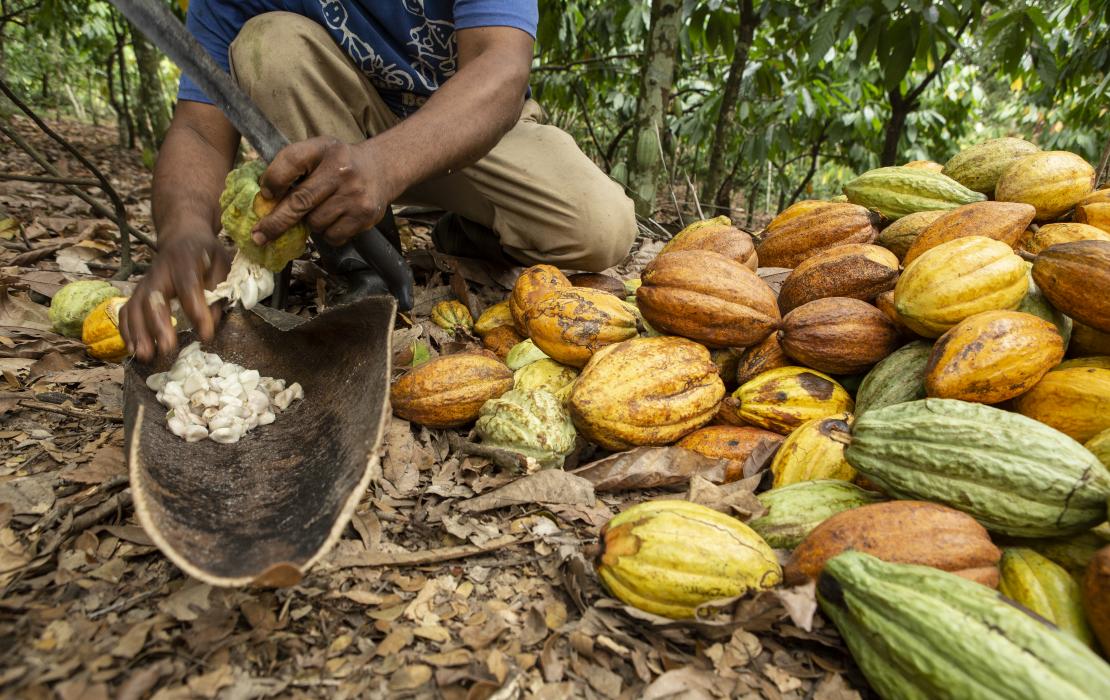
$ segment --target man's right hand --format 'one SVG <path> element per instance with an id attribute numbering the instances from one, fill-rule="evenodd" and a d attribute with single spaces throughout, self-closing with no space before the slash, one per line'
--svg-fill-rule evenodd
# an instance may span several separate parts
<path id="1" fill-rule="evenodd" d="M 120 331 L 129 349 L 138 360 L 149 363 L 157 354 L 170 355 L 177 349 L 176 331 L 171 322 L 170 302 L 176 297 L 202 340 L 212 340 L 222 310 L 219 304 L 205 304 L 204 290 L 214 288 L 216 284 L 226 278 L 230 267 L 228 254 L 212 231 L 200 227 L 163 237 L 159 252 L 120 314 Z"/>

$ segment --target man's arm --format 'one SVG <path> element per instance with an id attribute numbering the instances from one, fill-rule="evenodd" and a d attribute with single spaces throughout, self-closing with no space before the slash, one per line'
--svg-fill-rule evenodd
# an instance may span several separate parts
<path id="1" fill-rule="evenodd" d="M 217 107 L 199 102 L 180 101 L 160 151 L 154 174 L 152 201 L 153 218 L 158 235 L 159 253 L 121 314 L 121 332 L 136 357 L 144 361 L 152 359 L 156 350 L 164 354 L 172 352 L 176 345 L 176 333 L 170 321 L 169 302 L 176 297 L 203 339 L 210 339 L 214 335 L 219 309 L 205 304 L 203 291 L 226 277 L 228 269 L 227 255 L 217 238 L 220 227 L 219 199 L 225 178 L 233 163 L 240 136 Z"/>
<path id="2" fill-rule="evenodd" d="M 335 245 L 378 223 L 386 206 L 414 184 L 469 166 L 487 154 L 519 119 L 531 66 L 533 39 L 525 32 L 511 27 L 483 27 L 457 31 L 459 70 L 413 115 L 378 136 L 353 146 L 328 138 L 315 138 L 291 145 L 279 153 L 262 177 L 263 195 L 282 199 L 277 208 L 255 226 L 255 240 L 260 243 L 274 239 L 301 219 Z M 304 180 L 290 191 L 291 185 L 303 176 Z"/>

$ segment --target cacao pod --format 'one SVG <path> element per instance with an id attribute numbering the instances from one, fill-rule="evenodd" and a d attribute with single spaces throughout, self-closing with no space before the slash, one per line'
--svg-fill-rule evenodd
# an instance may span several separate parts
<path id="1" fill-rule="evenodd" d="M 844 459 L 844 444 L 838 437 L 850 433 L 851 416 L 845 412 L 831 416 L 807 421 L 788 435 L 774 456 L 771 466 L 774 489 L 805 481 L 832 479 L 852 481 L 857 473 Z"/>
<path id="2" fill-rule="evenodd" d="M 786 354 L 803 365 L 831 374 L 851 374 L 864 371 L 898 348 L 899 336 L 896 326 L 880 310 L 864 301 L 840 297 L 829 297 L 809 302 L 793 310 L 782 319 L 780 342 Z"/>
<path id="3" fill-rule="evenodd" d="M 718 368 L 718 372 L 725 384 L 727 389 L 730 385 L 735 389 L 735 379 L 740 357 L 740 351 L 733 348 L 716 348 L 711 351 L 711 359 Z"/>
<path id="4" fill-rule="evenodd" d="M 992 542 L 986 530 L 972 517 L 952 508 L 929 502 L 900 500 L 862 506 L 834 515 L 816 527 L 796 549 L 784 572 L 787 583 L 817 578 L 830 559 L 850 549 L 866 553 L 888 562 L 923 565 L 950 572 L 993 588 L 999 586 L 999 563 L 1002 553 Z"/>
<path id="5" fill-rule="evenodd" d="M 569 391 L 578 375 L 578 370 L 558 363 L 548 357 L 529 364 L 519 369 L 514 372 L 514 389 L 526 391 L 531 390 L 545 390 L 564 401 L 569 395 Z"/>
<path id="6" fill-rule="evenodd" d="M 905 323 L 900 316 L 897 311 L 894 299 L 894 290 L 889 290 L 878 295 L 874 301 L 875 306 L 886 315 L 886 316 L 895 326 L 903 337 L 917 337 L 917 334 L 912 331 Z"/>
<path id="7" fill-rule="evenodd" d="M 595 355 L 582 371 L 572 390 L 568 405 L 575 424 L 584 436 L 608 450 L 617 451 L 640 445 L 666 445 L 676 441 L 712 419 L 724 394 L 724 386 L 706 348 L 686 339 L 664 336 L 653 338 L 638 338 L 604 348 Z"/>
<path id="8" fill-rule="evenodd" d="M 1088 621 L 1105 653 L 1110 653 L 1110 603 L 1110 545 L 1097 552 L 1088 566 L 1083 582 L 1083 601 Z"/>
<path id="9" fill-rule="evenodd" d="M 749 426 L 723 426 L 718 425 L 699 428 L 680 440 L 676 445 L 709 457 L 743 462 L 761 443 L 780 444 L 783 440 L 783 436 L 771 431 Z M 725 479 L 730 481 L 735 479 Z"/>
<path id="10" fill-rule="evenodd" d="M 623 281 L 610 275 L 590 272 L 573 274 L 568 276 L 568 281 L 575 287 L 589 288 L 607 292 L 622 299 L 626 296 L 625 286 Z"/>
<path id="11" fill-rule="evenodd" d="M 898 349 L 875 365 L 865 377 L 856 394 L 856 413 L 861 414 L 869 410 L 925 398 L 926 394 L 924 382 L 928 361 L 932 351 L 932 345 L 925 341 L 913 341 Z"/>
<path id="12" fill-rule="evenodd" d="M 545 359 L 550 359 L 548 355 L 538 348 L 531 339 L 526 339 L 521 341 L 516 345 L 511 348 L 505 359 L 506 365 L 514 372 L 532 363 Z"/>
<path id="13" fill-rule="evenodd" d="M 509 299 L 509 309 L 518 333 L 524 336 L 528 336 L 527 319 L 527 312 L 537 303 L 551 292 L 568 288 L 572 286 L 566 276 L 554 266 L 541 264 L 530 267 L 523 271 L 516 281 Z"/>
<path id="14" fill-rule="evenodd" d="M 1105 520 L 1110 492 L 1110 472 L 1081 445 L 1059 431 L 1027 417 L 980 404 L 947 399 L 927 399 L 870 410 L 856 418 L 846 455 L 847 461 L 877 487 L 892 497 L 940 502 L 968 513 L 991 531 L 1023 537 L 1056 536 L 1079 532 Z"/>
<path id="15" fill-rule="evenodd" d="M 1110 233 L 1110 188 L 1095 191 L 1079 202 L 1075 207 L 1072 220 L 1095 227 L 1106 233 Z"/>
<path id="16" fill-rule="evenodd" d="M 891 223 L 882 230 L 877 238 L 876 243 L 888 249 L 901 260 L 909 249 L 913 242 L 922 230 L 938 218 L 946 214 L 947 209 L 916 212 L 902 217 Z"/>
<path id="17" fill-rule="evenodd" d="M 880 494 L 868 491 L 846 481 L 823 479 L 824 480 L 804 481 L 761 493 L 756 497 L 767 511 L 763 516 L 751 520 L 748 524 L 772 547 L 778 549 L 794 549 L 821 523 L 838 513 L 862 506 L 883 501 L 884 497 Z"/>
<path id="18" fill-rule="evenodd" d="M 877 211 L 888 219 L 894 220 L 915 212 L 931 210 L 946 210 L 987 199 L 984 195 L 969 189 L 943 174 L 921 169 L 890 166 L 867 171 L 846 184 L 843 189 L 850 202 Z"/>
<path id="19" fill-rule="evenodd" d="M 528 335 L 539 348 L 552 358 L 564 364 L 579 367 L 584 366 L 593 354 L 603 347 L 635 337 L 638 333 L 636 317 L 626 302 L 608 293 L 586 288 L 571 288 L 550 293 L 532 307 L 528 314 Z"/>
<path id="20" fill-rule="evenodd" d="M 781 581 L 782 573 L 773 551 L 751 528 L 734 518 L 699 504 L 677 500 L 655 500 L 635 505 L 613 518 L 602 528 L 596 565 L 599 576 L 610 593 L 628 604 L 651 613 L 677 619 L 697 617 L 699 606 L 712 601 L 739 596 L 773 587 Z"/>
<path id="21" fill-rule="evenodd" d="M 893 289 L 898 276 L 899 264 L 893 253 L 879 246 L 866 244 L 847 244 L 827 249 L 808 258 L 793 269 L 781 287 L 778 298 L 779 310 L 784 314 L 811 301 L 828 297 L 844 297 L 870 301 L 882 292 Z"/>
<path id="22" fill-rule="evenodd" d="M 722 216 L 715 219 L 693 223 L 676 234 L 661 250 L 659 254 L 691 250 L 706 250 L 718 253 L 754 271 L 758 268 L 758 258 L 752 236 L 733 226 L 727 217 Z"/>
<path id="23" fill-rule="evenodd" d="M 1052 245 L 1077 241 L 1090 240 L 1110 241 L 1110 234 L 1096 227 L 1082 223 L 1065 222 L 1046 224 L 1038 227 L 1036 231 L 1027 231 L 1019 243 L 1019 248 L 1034 255 L 1039 254 Z"/>
<path id="24" fill-rule="evenodd" d="M 514 321 L 509 306 L 509 300 L 504 300 L 489 307 L 482 313 L 474 324 L 474 331 L 482 338 L 488 333 L 499 327 L 507 325 L 514 326 Z"/>
<path id="25" fill-rule="evenodd" d="M 835 246 L 852 243 L 872 243 L 878 235 L 877 218 L 865 208 L 853 204 L 807 200 L 793 204 L 778 215 L 769 223 L 756 247 L 759 263 L 765 267 L 793 268 L 812 255 Z"/>
<path id="26" fill-rule="evenodd" d="M 1013 309 L 1019 305 L 1028 290 L 1027 268 L 1023 260 L 1005 243 L 978 236 L 968 236 L 944 243 L 924 253 L 904 270 L 894 290 L 896 311 L 908 327 L 920 335 L 935 338 L 967 317 L 983 311 Z"/>
<path id="27" fill-rule="evenodd" d="M 1093 356 L 1089 357 L 1074 358 L 1064 361 L 1053 367 L 1051 371 L 1074 368 L 1087 368 L 1110 369 L 1110 356 Z"/>
<path id="28" fill-rule="evenodd" d="M 528 390 L 513 389 L 496 398 L 488 400 L 481 408 L 475 427 L 477 433 L 485 445 L 518 453 L 536 460 L 542 468 L 561 468 L 566 456 L 575 449 L 576 431 L 562 401 L 544 389 Z"/>
<path id="29" fill-rule="evenodd" d="M 1041 252 L 1034 261 L 1032 273 L 1034 281 L 1053 305 L 1061 311 L 1076 320 L 1103 332 L 1110 333 L 1110 276 L 1110 241 L 1087 240 L 1054 245 Z"/>
<path id="30" fill-rule="evenodd" d="M 491 351 L 504 361 L 512 349 L 526 340 L 518 334 L 512 323 L 496 327 L 486 332 L 482 338 L 482 346 Z"/>
<path id="31" fill-rule="evenodd" d="M 685 337 L 714 346 L 729 347 L 744 347 L 758 343 L 774 330 L 780 319 L 775 295 L 768 285 L 753 272 L 742 265 L 711 251 L 690 250 L 661 254 L 645 268 L 642 275 L 642 285 L 636 292 L 637 304 L 646 321 L 659 331 Z"/>
<path id="32" fill-rule="evenodd" d="M 740 402 L 737 414 L 745 423 L 777 432 L 785 435 L 810 420 L 851 412 L 854 404 L 846 390 L 830 377 L 818 371 L 800 367 L 788 366 L 766 371 L 740 386 L 732 396 Z"/>
<path id="33" fill-rule="evenodd" d="M 263 160 L 251 160 L 229 172 L 225 178 L 225 187 L 219 198 L 222 226 L 239 251 L 247 260 L 272 272 L 279 272 L 291 261 L 301 256 L 305 250 L 309 231 L 307 225 L 300 221 L 278 237 L 261 246 L 252 240 L 252 230 L 255 224 L 277 206 L 278 200 L 265 199 L 261 194 L 259 181 L 267 166 Z"/>
<path id="34" fill-rule="evenodd" d="M 912 168 L 918 168 L 936 172 L 942 172 L 944 166 L 933 161 L 927 160 L 914 160 L 903 164 L 903 167 Z"/>
<path id="35" fill-rule="evenodd" d="M 1079 322 L 1074 322 L 1072 326 L 1071 338 L 1068 347 L 1068 355 L 1078 357 L 1100 355 L 1110 355 L 1110 333 L 1106 333 Z"/>
<path id="36" fill-rule="evenodd" d="M 1050 426 L 1081 442 L 1087 441 L 1103 430 L 1110 428 L 1110 368 L 1074 366 L 1048 372 L 1029 391 L 1015 399 L 1014 408 L 1021 414 Z"/>
<path id="37" fill-rule="evenodd" d="M 1107 526 L 1103 525 L 1099 528 L 1068 536 L 1047 538 L 1029 538 L 999 537 L 997 541 L 1004 546 L 1021 547 L 1033 550 L 1066 569 L 1076 580 L 1081 581 L 1088 565 L 1098 550 L 1110 543 L 1110 537 L 1100 532 Z"/>
<path id="38" fill-rule="evenodd" d="M 1029 389 L 1064 358 L 1064 343 L 1056 327 L 1051 323 L 1030 314 L 1013 311 L 991 311 L 977 314 L 962 321 L 939 338 L 933 349 L 926 368 L 925 385 L 928 396 L 992 404 L 1013 398 Z"/>
<path id="39" fill-rule="evenodd" d="M 109 362 L 120 362 L 128 356 L 128 350 L 119 330 L 119 314 L 129 297 L 115 296 L 104 299 L 84 318 L 81 337 L 87 353 L 94 358 Z M 176 327 L 176 319 L 171 317 L 171 321 Z"/>
<path id="40" fill-rule="evenodd" d="M 1085 442 L 1085 447 L 1097 457 L 1110 470 L 1110 428 L 1106 428 Z"/>
<path id="41" fill-rule="evenodd" d="M 969 147 L 962 150 L 945 164 L 943 173 L 970 189 L 980 192 L 989 196 L 993 195 L 999 178 L 1003 170 L 1012 162 L 1026 155 L 1039 152 L 1039 148 L 1030 142 L 1019 138 L 1004 137 L 986 141 Z"/>
<path id="42" fill-rule="evenodd" d="M 1084 616 L 1080 586 L 1067 570 L 1031 549 L 1021 548 L 1006 548 L 1003 553 L 999 568 L 1001 575 L 998 588 L 1002 594 L 1052 623 L 1058 628 L 1076 638 L 1088 646 L 1093 646 L 1094 638 Z"/>
<path id="43" fill-rule="evenodd" d="M 757 344 L 745 349 L 741 355 L 737 366 L 736 379 L 738 385 L 743 384 L 766 371 L 790 365 L 790 361 L 783 352 L 777 333 L 772 333 L 766 338 Z"/>
<path id="44" fill-rule="evenodd" d="M 711 425 L 745 427 L 751 427 L 739 416 L 740 400 L 730 395 L 724 398 L 718 408 L 718 411 L 711 422 Z"/>
<path id="45" fill-rule="evenodd" d="M 391 387 L 390 398 L 394 414 L 401 418 L 432 428 L 449 428 L 464 425 L 477 419 L 482 406 L 487 400 L 498 397 L 513 388 L 513 374 L 504 364 L 487 353 L 465 352 L 435 358 L 416 367 L 399 378 Z"/>
<path id="46" fill-rule="evenodd" d="M 1027 698 L 1088 700 L 1110 696 L 1110 667 L 1082 642 L 1018 608 L 990 588 L 934 568 L 908 564 L 889 563 L 865 553 L 847 551 L 828 561 L 816 588 L 821 609 L 832 620 L 869 683 L 882 698 L 950 698 Z"/>
<path id="47" fill-rule="evenodd" d="M 1055 220 L 1072 208 L 1092 192 L 1096 177 L 1094 168 L 1078 155 L 1065 151 L 1043 151 L 1024 156 L 1011 162 L 1002 172 L 996 186 L 995 197 L 998 201 L 1019 202 L 1030 204 L 1036 208 L 1036 221 L 1043 222 Z"/>
<path id="48" fill-rule="evenodd" d="M 1017 307 L 1017 311 L 1034 315 L 1053 324 L 1063 339 L 1064 347 L 1068 348 L 1074 325 L 1072 319 L 1059 311 L 1048 301 L 1030 276 L 1028 280 L 1028 289 L 1025 296 Z"/>
<path id="49" fill-rule="evenodd" d="M 105 299 L 122 296 L 122 292 L 108 282 L 101 280 L 82 280 L 67 284 L 57 291 L 51 299 L 48 316 L 54 330 L 61 335 L 74 338 L 81 338 L 84 319 Z"/>
<path id="50" fill-rule="evenodd" d="M 465 305 L 456 300 L 446 300 L 438 303 L 431 309 L 430 318 L 435 324 L 449 333 L 469 333 L 473 328 L 474 323 L 472 315 Z"/>
<path id="51" fill-rule="evenodd" d="M 1031 205 L 1019 203 L 987 201 L 968 204 L 946 212 L 922 230 L 907 251 L 902 261 L 904 265 L 908 265 L 923 253 L 941 244 L 957 238 L 974 235 L 1001 241 L 1012 248 L 1032 221 L 1036 211 Z"/>

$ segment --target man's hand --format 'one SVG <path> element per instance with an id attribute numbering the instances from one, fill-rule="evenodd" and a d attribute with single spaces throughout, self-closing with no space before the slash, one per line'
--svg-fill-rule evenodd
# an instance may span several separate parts
<path id="1" fill-rule="evenodd" d="M 292 144 L 281 150 L 267 168 L 260 181 L 262 196 L 280 200 L 274 210 L 260 220 L 253 229 L 253 240 L 261 245 L 276 238 L 303 219 L 313 233 L 321 234 L 330 245 L 341 245 L 361 231 L 369 229 L 380 221 L 392 198 L 400 193 L 390 186 L 380 162 L 375 168 L 372 141 L 352 145 L 330 138 L 318 137 Z"/>
<path id="2" fill-rule="evenodd" d="M 207 341 L 212 339 L 220 317 L 220 304 L 209 305 L 205 303 L 204 290 L 212 288 L 227 276 L 229 268 L 228 255 L 212 231 L 200 229 L 176 234 L 168 238 L 120 314 L 120 331 L 129 349 L 139 361 L 150 362 L 157 352 L 164 355 L 172 354 L 177 348 L 176 331 L 172 324 L 169 304 L 172 299 L 177 298 L 202 339 Z"/>

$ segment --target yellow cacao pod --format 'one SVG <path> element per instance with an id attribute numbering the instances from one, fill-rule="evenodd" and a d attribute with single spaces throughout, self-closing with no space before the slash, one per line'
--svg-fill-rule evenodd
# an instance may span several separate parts
<path id="1" fill-rule="evenodd" d="M 900 318 L 911 330 L 925 337 L 936 338 L 965 318 L 984 311 L 1014 309 L 1020 304 L 1028 289 L 1027 265 L 1006 243 L 979 236 L 968 236 L 946 242 L 926 252 L 907 266 L 897 282 L 894 292 L 895 307 Z"/>
<path id="2" fill-rule="evenodd" d="M 94 358 L 110 362 L 120 362 L 128 356 L 128 351 L 119 330 L 119 314 L 129 297 L 116 296 L 104 299 L 85 317 L 82 326 L 81 338 L 85 345 L 87 353 Z M 176 319 L 170 319 L 176 326 Z"/>
<path id="3" fill-rule="evenodd" d="M 530 308 L 552 291 L 568 288 L 572 286 L 568 278 L 559 270 L 553 266 L 540 264 L 529 268 L 523 271 L 515 283 L 509 299 L 509 309 L 517 331 L 524 336 L 528 336 L 527 325 L 527 313 Z"/>
<path id="4" fill-rule="evenodd" d="M 1030 548 L 1004 548 L 1000 564 L 999 592 L 1050 622 L 1065 632 L 1075 637 L 1088 646 L 1094 646 L 1094 637 L 1083 612 L 1081 587 L 1065 568 Z"/>
<path id="5" fill-rule="evenodd" d="M 1100 432 L 1086 442 L 1084 446 L 1097 457 L 1110 470 L 1110 428 Z"/>
<path id="6" fill-rule="evenodd" d="M 1105 188 L 1092 193 L 1081 201 L 1075 207 L 1073 217 L 1074 221 L 1095 227 L 1106 233 L 1110 233 L 1110 188 Z"/>
<path id="7" fill-rule="evenodd" d="M 995 199 L 1002 202 L 1020 202 L 1033 205 L 1036 209 L 1036 221 L 1043 222 L 1055 220 L 1072 208 L 1090 194 L 1094 187 L 1096 175 L 1094 168 L 1078 155 L 1065 151 L 1043 151 L 1024 156 L 1011 162 L 1002 172 L 996 186 Z"/>
<path id="8" fill-rule="evenodd" d="M 846 390 L 829 376 L 815 370 L 794 366 L 788 366 L 767 371 L 740 386 L 732 396 L 741 403 L 737 413 L 745 423 L 777 432 L 785 435 L 810 420 L 851 412 L 854 407 L 854 402 Z"/>
<path id="9" fill-rule="evenodd" d="M 1048 224 L 1039 227 L 1036 231 L 1031 230 L 1026 231 L 1019 243 L 1019 248 L 1034 255 L 1038 254 L 1050 246 L 1062 243 L 1085 240 L 1095 240 L 1110 241 L 1110 234 L 1096 227 L 1082 223 L 1064 222 Z"/>
<path id="10" fill-rule="evenodd" d="M 474 330 L 479 336 L 484 338 L 486 334 L 499 327 L 509 325 L 514 325 L 514 321 L 509 306 L 509 300 L 504 300 L 493 305 L 484 310 L 474 324 Z"/>
<path id="11" fill-rule="evenodd" d="M 432 308 L 430 316 L 433 323 L 450 333 L 468 333 L 474 328 L 474 321 L 472 315 L 465 305 L 457 300 L 446 300 L 438 303 Z"/>
<path id="12" fill-rule="evenodd" d="M 528 314 L 527 334 L 539 349 L 558 362 L 576 367 L 583 367 L 595 352 L 606 346 L 637 336 L 637 318 L 627 303 L 607 292 L 586 288 L 569 288 L 550 292 L 533 306 Z"/>
<path id="13" fill-rule="evenodd" d="M 596 567 L 602 582 L 613 595 L 628 604 L 651 613 L 677 619 L 696 617 L 699 606 L 712 601 L 735 597 L 770 588 L 782 581 L 782 571 L 773 551 L 761 537 L 739 520 L 702 505 L 681 500 L 656 500 L 635 505 L 612 519 L 601 530 Z"/>
<path id="14" fill-rule="evenodd" d="M 661 336 L 650 338 L 637 338 L 603 348 L 592 357 L 573 386 L 568 404 L 575 424 L 584 436 L 608 450 L 617 451 L 640 445 L 664 445 L 673 443 L 712 419 L 726 390 L 706 347 L 683 338 Z"/>
<path id="15" fill-rule="evenodd" d="M 821 479 L 835 479 L 851 482 L 856 476 L 856 471 L 844 458 L 845 443 L 838 439 L 836 435 L 847 436 L 850 432 L 851 416 L 845 412 L 828 417 L 815 419 L 803 424 L 786 437 L 772 461 L 771 470 L 774 478 L 773 489 L 796 483 Z"/>
<path id="16" fill-rule="evenodd" d="M 419 365 L 398 379 L 391 387 L 390 397 L 393 411 L 398 417 L 432 428 L 449 428 L 464 425 L 477 419 L 482 406 L 487 400 L 498 397 L 513 388 L 513 374 L 505 364 L 486 351 L 458 353 L 439 357 Z"/>
<path id="17" fill-rule="evenodd" d="M 1084 442 L 1110 427 L 1110 370 L 1097 367 L 1073 367 L 1050 371 L 1029 391 L 1015 399 L 1014 406 L 1018 412 L 1052 427 L 1080 442 Z"/>

